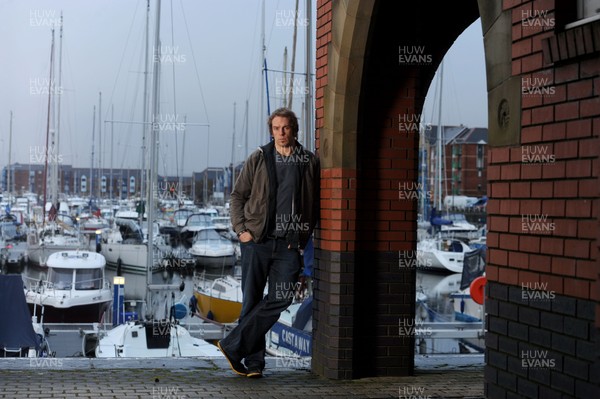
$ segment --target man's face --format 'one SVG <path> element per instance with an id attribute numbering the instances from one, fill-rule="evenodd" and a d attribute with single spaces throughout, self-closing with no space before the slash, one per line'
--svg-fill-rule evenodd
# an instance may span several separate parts
<path id="1" fill-rule="evenodd" d="M 295 140 L 293 134 L 292 129 L 289 123 L 289 119 L 286 117 L 275 116 L 272 121 L 272 132 L 273 138 L 277 145 L 284 147 L 290 146 L 294 144 Z"/>

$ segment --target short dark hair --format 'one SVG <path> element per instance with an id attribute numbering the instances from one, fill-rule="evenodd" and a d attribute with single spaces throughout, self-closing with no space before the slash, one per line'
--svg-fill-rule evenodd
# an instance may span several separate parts
<path id="1" fill-rule="evenodd" d="M 288 119 L 294 137 L 297 137 L 299 129 L 298 119 L 294 112 L 287 108 L 283 107 L 277 109 L 269 116 L 268 121 L 269 132 L 271 135 L 273 134 L 272 129 L 272 122 L 275 117 L 283 117 Z"/>

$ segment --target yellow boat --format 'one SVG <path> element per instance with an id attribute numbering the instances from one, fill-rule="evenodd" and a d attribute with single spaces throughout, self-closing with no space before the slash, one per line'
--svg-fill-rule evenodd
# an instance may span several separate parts
<path id="1" fill-rule="evenodd" d="M 218 278 L 213 281 L 201 279 L 195 281 L 194 295 L 197 300 L 198 310 L 202 316 L 221 323 L 231 323 L 235 321 L 239 318 L 242 307 L 242 294 L 240 281 L 230 276 Z"/>

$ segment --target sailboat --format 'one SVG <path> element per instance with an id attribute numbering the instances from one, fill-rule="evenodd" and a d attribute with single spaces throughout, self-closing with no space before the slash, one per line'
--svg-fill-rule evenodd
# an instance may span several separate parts
<path id="1" fill-rule="evenodd" d="M 48 94 L 45 165 L 44 170 L 44 202 L 42 226 L 37 229 L 31 229 L 27 237 L 28 252 L 30 262 L 39 265 L 44 265 L 50 255 L 57 252 L 69 250 L 76 250 L 83 247 L 84 243 L 78 231 L 74 225 L 69 225 L 70 218 L 58 214 L 58 158 L 57 143 L 60 126 L 60 95 L 58 98 L 57 113 L 55 118 L 52 109 L 54 90 L 54 50 L 55 46 L 54 29 L 52 29 L 52 36 L 50 62 L 50 73 Z M 60 35 L 59 82 L 60 88 L 63 26 L 61 14 Z M 50 185 L 51 195 L 51 201 L 46 204 L 48 183 L 47 175 L 49 166 L 51 167 Z M 56 124 L 56 129 L 51 128 L 51 122 Z"/>
<path id="2" fill-rule="evenodd" d="M 422 235 L 417 243 L 417 265 L 421 268 L 447 272 L 458 273 L 462 272 L 465 253 L 470 252 L 471 248 L 463 241 L 442 235 L 442 231 L 449 231 L 449 226 L 453 225 L 452 220 L 445 219 L 436 214 L 436 209 L 442 209 L 442 193 L 443 167 L 444 158 L 443 153 L 443 129 L 441 117 L 442 107 L 443 67 L 443 61 L 440 67 L 439 81 L 439 100 L 438 121 L 436 143 L 436 171 L 429 171 L 435 175 L 434 184 L 436 192 L 435 201 L 435 206 L 432 210 L 429 220 L 432 231 L 432 237 L 423 237 Z"/>
<path id="3" fill-rule="evenodd" d="M 116 327 L 109 331 L 95 332 L 98 339 L 94 354 L 98 357 L 198 357 L 224 357 L 219 349 L 203 340 L 191 336 L 185 328 L 180 325 L 176 312 L 172 311 L 164 319 L 156 318 L 156 310 L 153 306 L 153 291 L 174 291 L 180 288 L 179 284 L 175 286 L 165 285 L 152 285 L 153 250 L 151 245 L 147 245 L 146 268 L 147 284 L 145 308 L 146 321 L 128 321 Z M 154 57 L 153 92 L 153 119 L 151 134 L 149 181 L 154 188 L 157 175 L 157 154 L 159 106 L 159 99 L 160 57 Z M 153 190 L 148 190 L 148 225 L 152 227 L 155 217 L 155 199 Z M 157 0 L 156 24 L 155 33 L 155 54 L 159 54 L 160 36 L 160 18 L 161 0 Z M 149 15 L 150 5 L 148 0 L 147 7 L 147 16 Z"/>

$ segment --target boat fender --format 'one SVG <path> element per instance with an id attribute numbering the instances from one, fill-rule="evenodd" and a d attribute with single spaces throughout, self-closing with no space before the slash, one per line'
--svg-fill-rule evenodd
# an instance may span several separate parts
<path id="1" fill-rule="evenodd" d="M 476 278 L 471 282 L 470 287 L 470 294 L 473 300 L 480 305 L 483 304 L 484 298 L 484 290 L 487 280 L 485 276 L 481 276 Z"/>
<path id="2" fill-rule="evenodd" d="M 116 266 L 117 264 L 117 271 L 116 269 L 117 276 L 122 276 L 122 262 L 121 258 L 118 258 L 117 261 Z"/>
<path id="3" fill-rule="evenodd" d="M 214 320 L 214 313 L 213 315 L 212 310 L 209 310 L 207 314 L 206 318 L 210 320 Z"/>

